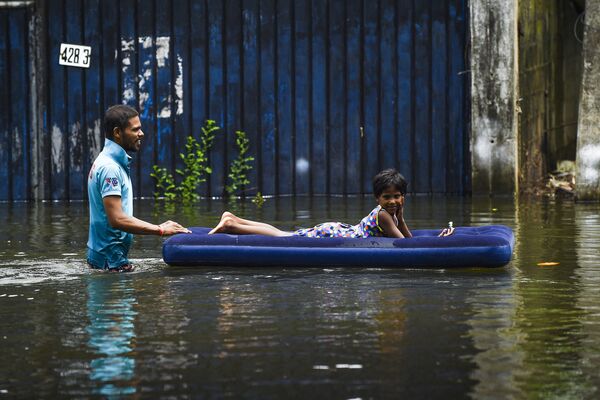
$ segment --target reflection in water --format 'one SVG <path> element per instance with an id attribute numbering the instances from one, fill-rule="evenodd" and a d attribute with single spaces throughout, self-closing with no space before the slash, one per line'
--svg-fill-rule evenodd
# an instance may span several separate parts
<path id="1" fill-rule="evenodd" d="M 213 302 L 212 293 L 202 290 L 190 285 L 190 280 L 185 277 L 133 274 L 136 292 L 136 310 L 140 311 L 136 319 L 136 339 L 135 343 L 136 379 L 139 380 L 138 393 L 161 393 L 162 398 L 186 398 L 182 394 L 194 387 L 202 375 L 192 368 L 197 367 L 202 352 L 192 346 L 205 339 L 204 333 L 206 321 L 212 322 L 212 318 L 205 316 L 202 301 Z M 190 319 L 187 310 L 195 316 L 195 325 L 190 326 Z M 187 380 L 181 377 L 189 375 Z"/>
<path id="2" fill-rule="evenodd" d="M 136 392 L 136 388 L 131 385 L 135 372 L 135 360 L 131 355 L 135 342 L 134 324 L 137 313 L 134 309 L 136 302 L 134 289 L 131 285 L 131 278 L 124 276 L 101 276 L 95 274 L 90 277 L 87 287 L 88 291 L 87 307 L 89 320 L 87 330 L 89 337 L 88 345 L 95 358 L 91 362 L 90 380 L 98 382 L 98 386 L 94 393 L 107 396 L 131 394 Z"/>
<path id="3" fill-rule="evenodd" d="M 596 204 L 585 204 L 576 208 L 576 217 L 577 225 L 576 229 L 577 257 L 579 267 L 576 271 L 577 280 L 579 281 L 580 291 L 577 301 L 577 307 L 585 311 L 582 320 L 582 343 L 579 354 L 579 363 L 588 393 L 598 395 L 598 366 L 600 366 L 600 344 L 598 340 L 600 336 L 600 264 L 598 256 L 600 252 L 600 212 Z"/>
<path id="4" fill-rule="evenodd" d="M 73 256 L 79 254 L 84 255 L 87 241 L 87 203 L 79 202 L 59 202 L 53 203 L 29 202 L 0 204 L 0 260 L 5 259 L 11 260 L 15 257 L 22 257 L 27 260 L 36 259 L 59 258 L 64 255 Z"/>
<path id="5" fill-rule="evenodd" d="M 517 346 L 518 336 L 513 328 L 517 301 L 515 297 L 515 280 L 511 273 L 497 275 L 499 279 L 470 287 L 467 302 L 472 309 L 468 323 L 470 327 L 469 335 L 477 352 L 472 358 L 478 367 L 472 372 L 472 376 L 478 382 L 473 389 L 472 397 L 477 398 L 507 398 L 523 396 L 515 384 L 515 374 L 520 370 L 523 356 Z M 518 245 L 521 241 L 519 226 L 519 209 L 517 203 L 514 208 L 512 203 L 500 202 L 492 198 L 488 198 L 472 203 L 471 221 L 469 225 L 499 224 L 514 225 L 513 230 L 516 246 L 514 251 L 512 264 L 515 265 L 516 255 L 519 251 Z"/>
<path id="6" fill-rule="evenodd" d="M 477 286 L 475 290 L 470 288 L 467 302 L 472 308 L 472 314 L 468 321 L 470 328 L 469 334 L 477 353 L 472 357 L 477 366 L 472 373 L 472 377 L 478 381 L 477 385 L 473 388 L 473 398 L 504 398 L 519 397 L 523 395 L 515 384 L 515 374 L 520 371 L 523 355 L 517 345 L 519 337 L 517 332 L 513 329 L 516 300 L 514 296 L 513 277 L 507 273 L 504 279 L 493 284 Z"/>
<path id="7" fill-rule="evenodd" d="M 428 398 L 442 397 L 456 398 L 473 384 L 465 368 L 468 363 L 456 359 L 456 355 L 470 350 L 468 340 L 464 338 L 463 314 L 456 312 L 458 306 L 464 304 L 466 290 L 453 290 L 453 285 L 442 282 L 439 287 L 424 296 L 411 278 L 411 273 L 398 274 L 389 270 L 375 271 L 363 270 L 356 273 L 341 270 L 301 272 L 275 270 L 245 274 L 237 271 L 212 276 L 209 292 L 219 287 L 215 296 L 219 299 L 215 331 L 205 331 L 206 336 L 213 337 L 212 353 L 208 356 L 220 369 L 212 378 L 223 384 L 236 382 L 226 394 L 258 398 L 271 397 L 273 387 L 288 387 L 286 392 L 297 398 L 311 398 L 317 389 L 320 398 L 393 398 L 399 395 Z M 448 301 L 440 301 L 439 293 L 452 291 Z M 442 307 L 443 311 L 431 313 L 431 303 Z M 437 282 L 436 273 L 429 273 L 428 282 Z M 192 320 L 197 319 L 197 310 L 190 310 Z M 436 332 L 442 321 L 450 325 Z"/>
<path id="8" fill-rule="evenodd" d="M 374 316 L 374 319 L 377 323 L 376 332 L 379 338 L 379 349 L 382 354 L 397 354 L 399 353 L 404 335 L 406 320 L 407 318 L 405 308 L 406 299 L 403 297 L 401 288 L 391 288 L 378 293 L 378 307 L 377 312 Z"/>
<path id="9" fill-rule="evenodd" d="M 572 202 L 554 205 L 545 202 L 541 204 L 528 204 L 520 208 L 521 232 L 518 245 L 519 249 L 519 258 L 517 263 L 516 286 L 517 303 L 514 326 L 517 337 L 517 351 L 523 354 L 522 366 L 516 374 L 516 386 L 527 398 L 538 397 L 543 393 L 552 393 L 556 396 L 566 398 L 587 398 L 590 394 L 590 388 L 586 386 L 579 364 L 579 354 L 584 351 L 583 344 L 582 322 L 586 313 L 577 305 L 580 289 L 580 283 L 576 273 L 578 266 L 575 238 L 576 234 L 574 206 Z M 536 265 L 541 261 L 554 261 L 560 263 L 555 267 L 540 267 Z"/>

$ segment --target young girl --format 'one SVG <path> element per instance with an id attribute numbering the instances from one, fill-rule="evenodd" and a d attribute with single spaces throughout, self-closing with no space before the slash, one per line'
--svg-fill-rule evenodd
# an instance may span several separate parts
<path id="1" fill-rule="evenodd" d="M 217 226 L 211 230 L 208 234 L 221 233 L 248 234 L 259 234 L 273 236 L 280 236 L 333 237 L 365 238 L 375 236 L 381 236 L 401 238 L 413 237 L 403 218 L 403 211 L 405 195 L 407 188 L 407 183 L 402 175 L 394 169 L 386 169 L 377 174 L 373 180 L 373 191 L 378 204 L 371 212 L 356 225 L 351 225 L 338 222 L 328 222 L 320 224 L 312 228 L 300 229 L 294 232 L 285 232 L 269 224 L 243 219 L 236 216 L 229 212 L 225 212 Z M 443 229 L 439 236 L 447 236 L 453 233 L 453 228 Z"/>

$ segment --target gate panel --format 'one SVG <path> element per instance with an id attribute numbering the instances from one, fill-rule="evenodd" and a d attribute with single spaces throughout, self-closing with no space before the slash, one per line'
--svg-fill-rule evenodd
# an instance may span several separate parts
<path id="1" fill-rule="evenodd" d="M 260 22 L 258 33 L 260 38 L 260 73 L 259 80 L 261 84 L 259 97 L 260 101 L 260 112 L 261 119 L 258 131 L 260 136 L 259 145 L 260 174 L 259 185 L 264 194 L 276 193 L 276 176 L 275 172 L 276 158 L 275 150 L 276 120 L 276 100 L 275 59 L 275 6 L 275 0 L 259 0 L 260 14 L 259 18 Z"/>
<path id="2" fill-rule="evenodd" d="M 362 125 L 363 129 L 362 144 L 362 161 L 359 167 L 364 169 L 362 176 L 362 193 L 369 193 L 372 189 L 372 176 L 380 169 L 380 128 L 379 121 L 380 93 L 379 89 L 380 81 L 379 73 L 380 59 L 379 45 L 380 41 L 379 34 L 379 6 L 378 2 L 363 0 L 363 40 L 362 56 L 363 70 L 362 83 L 364 87 L 362 102 Z"/>
<path id="3" fill-rule="evenodd" d="M 12 200 L 11 183 L 11 157 L 10 112 L 0 112 L 0 181 L 4 183 L 0 185 L 0 200 Z M 10 90 L 9 61 L 8 53 L 10 48 L 9 41 L 9 25 L 8 21 L 9 15 L 9 11 L 0 9 L 0 81 L 9 83 L 0 91 L 0 109 L 5 110 L 10 110 Z"/>
<path id="4" fill-rule="evenodd" d="M 102 63 L 98 62 L 92 62 L 89 69 L 84 72 L 84 84 L 82 104 L 84 104 L 84 131 L 82 135 L 84 139 L 84 156 L 85 164 L 81 167 L 84 173 L 83 198 L 87 197 L 87 175 L 93 161 L 102 149 L 104 142 L 104 134 L 102 131 L 102 116 L 104 110 L 102 96 Z M 101 54 L 102 45 L 100 4 L 103 0 L 85 0 L 83 7 L 84 11 L 83 14 L 83 29 L 84 33 L 83 42 L 92 48 L 91 56 L 93 60 L 101 60 Z"/>
<path id="5" fill-rule="evenodd" d="M 431 62 L 424 62 L 431 59 L 430 13 L 431 7 L 431 2 L 415 1 L 413 21 L 414 47 L 413 51 L 414 79 L 413 93 L 414 121 L 415 125 L 413 133 L 414 145 L 412 156 L 413 172 L 411 180 L 411 190 L 420 193 L 426 193 L 431 191 L 431 166 L 432 162 L 431 145 L 431 94 L 432 90 L 431 75 Z"/>
<path id="6" fill-rule="evenodd" d="M 413 88 L 415 84 L 413 76 L 414 43 L 413 26 L 413 15 L 412 0 L 402 0 L 397 3 L 398 15 L 396 19 L 398 25 L 397 30 L 397 34 L 396 45 L 398 57 L 398 62 L 396 74 L 398 82 L 398 86 L 396 94 L 396 98 L 398 118 L 398 128 L 395 135 L 397 143 L 395 149 L 397 160 L 397 167 L 401 172 L 409 181 L 409 191 L 414 191 L 413 181 L 414 171 L 413 165 L 414 145 L 414 137 L 413 92 L 417 89 Z"/>
<path id="7" fill-rule="evenodd" d="M 240 127 L 245 131 L 250 142 L 249 152 L 255 159 L 255 167 L 249 172 L 248 176 L 251 183 L 250 188 L 256 191 L 263 190 L 259 187 L 260 157 L 260 136 L 259 132 L 260 116 L 259 109 L 260 105 L 259 101 L 260 97 L 259 93 L 259 65 L 260 55 L 259 51 L 260 35 L 258 35 L 260 22 L 259 15 L 259 0 L 244 0 L 242 4 L 242 53 L 241 58 L 242 70 L 241 91 L 243 116 Z"/>
<path id="8" fill-rule="evenodd" d="M 50 0 L 47 9 L 49 43 L 48 48 L 48 87 L 49 97 L 47 106 L 48 114 L 48 126 L 50 138 L 50 190 L 51 200 L 70 199 L 67 186 L 68 178 L 69 158 L 67 148 L 68 137 L 67 116 L 67 100 L 66 95 L 67 91 L 66 68 L 58 64 L 60 44 L 65 41 L 66 22 L 64 16 L 64 2 L 59 0 Z"/>
<path id="9" fill-rule="evenodd" d="M 347 165 L 346 158 L 346 147 L 344 139 L 346 135 L 344 116 L 346 91 L 345 86 L 344 29 L 345 7 L 343 2 L 329 2 L 328 40 L 330 50 L 328 64 L 328 125 L 329 149 L 327 173 L 328 177 L 328 191 L 335 187 L 345 191 L 345 170 Z"/>
<path id="10" fill-rule="evenodd" d="M 68 162 L 68 180 L 67 185 L 70 199 L 81 199 L 85 197 L 84 192 L 87 188 L 87 173 L 89 161 L 84 155 L 87 142 L 85 132 L 83 128 L 84 104 L 83 77 L 84 71 L 80 68 L 68 68 L 66 77 L 67 89 L 66 93 L 67 123 L 67 139 L 65 148 Z M 65 0 L 66 26 L 66 43 L 83 43 L 82 1 L 77 0 Z"/>
<path id="11" fill-rule="evenodd" d="M 446 16 L 447 8 L 446 1 L 432 1 L 431 44 L 431 59 L 436 61 L 431 63 L 431 120 L 431 192 L 440 193 L 446 193 L 446 166 L 449 162 L 447 143 L 447 99 L 446 95 L 447 87 L 447 44 L 446 40 L 447 34 L 446 25 L 447 21 Z"/>
<path id="12" fill-rule="evenodd" d="M 311 181 L 309 166 L 310 152 L 310 97 L 311 93 L 310 89 L 311 71 L 305 66 L 309 65 L 311 44 L 309 35 L 310 27 L 310 9 L 306 4 L 310 4 L 310 0 L 298 0 L 293 2 L 294 6 L 294 63 L 293 67 L 294 75 L 294 108 L 293 112 L 294 120 L 294 163 L 295 173 L 294 178 L 295 182 L 294 193 L 305 194 L 310 193 Z"/>
<path id="13" fill-rule="evenodd" d="M 0 75 L 2 89 L 0 95 L 0 105 L 2 107 L 0 123 L 0 178 L 2 183 L 0 189 L 0 200 L 28 200 L 31 196 L 30 137 L 32 133 L 31 128 L 31 95 L 29 83 L 29 64 L 30 58 L 29 25 L 31 17 L 31 11 L 27 6 L 18 8 L 0 9 Z"/>
<path id="14" fill-rule="evenodd" d="M 153 193 L 154 182 L 150 175 L 153 165 L 158 164 L 157 149 L 157 133 L 156 80 L 157 76 L 154 16 L 155 12 L 154 1 L 136 0 L 137 20 L 137 35 L 123 39 L 133 46 L 134 53 L 137 57 L 137 74 L 138 78 L 137 95 L 137 101 L 140 118 L 145 136 L 140 150 L 135 160 L 140 170 L 139 181 L 141 185 L 141 196 L 149 196 Z"/>
<path id="15" fill-rule="evenodd" d="M 362 36 L 361 9 L 362 0 L 349 0 L 346 4 L 346 43 L 346 74 L 345 78 L 348 86 L 345 102 L 346 126 L 344 134 L 346 139 L 346 150 L 347 156 L 345 168 L 347 173 L 346 193 L 360 193 L 362 186 L 362 178 L 365 173 L 361 159 L 363 135 L 361 110 L 363 94 L 362 76 L 363 66 L 361 59 Z"/>

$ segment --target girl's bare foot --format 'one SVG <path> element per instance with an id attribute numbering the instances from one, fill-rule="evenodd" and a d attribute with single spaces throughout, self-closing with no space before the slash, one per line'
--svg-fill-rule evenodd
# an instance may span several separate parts
<path id="1" fill-rule="evenodd" d="M 234 215 L 228 212 L 224 212 L 219 222 L 208 234 L 211 234 L 224 232 L 226 224 L 233 219 Z"/>
<path id="2" fill-rule="evenodd" d="M 221 220 L 212 230 L 208 232 L 209 235 L 217 233 L 220 233 L 224 227 L 223 220 Z"/>

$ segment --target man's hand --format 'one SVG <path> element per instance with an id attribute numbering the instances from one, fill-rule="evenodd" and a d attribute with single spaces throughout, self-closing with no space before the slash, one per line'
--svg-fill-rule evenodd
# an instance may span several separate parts
<path id="1" fill-rule="evenodd" d="M 188 229 L 182 226 L 178 223 L 170 220 L 167 221 L 162 223 L 163 224 L 158 225 L 159 229 L 159 234 L 162 236 L 168 236 L 179 233 L 190 233 L 192 232 Z"/>
<path id="2" fill-rule="evenodd" d="M 113 228 L 134 234 L 159 235 L 172 235 L 178 233 L 191 233 L 191 231 L 177 223 L 169 220 L 159 225 L 143 221 L 132 216 L 126 215 L 122 208 L 121 197 L 112 195 L 103 197 L 103 203 L 109 223 Z"/>

